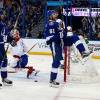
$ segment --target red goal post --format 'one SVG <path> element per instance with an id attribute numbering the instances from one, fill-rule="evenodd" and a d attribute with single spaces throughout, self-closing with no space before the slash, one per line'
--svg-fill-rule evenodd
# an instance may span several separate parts
<path id="1" fill-rule="evenodd" d="M 83 60 L 80 55 L 77 59 L 78 59 L 78 62 L 73 62 L 72 59 L 72 54 L 71 54 L 72 52 L 71 47 L 64 47 L 64 82 L 67 83 L 65 82 L 78 83 L 86 83 L 84 84 L 89 83 L 95 83 L 99 82 L 100 78 L 100 76 L 98 72 L 98 70 L 94 62 L 92 61 L 91 56 L 88 57 L 86 61 L 85 57 Z M 92 66 L 89 65 L 91 64 Z M 75 55 L 74 56 L 75 58 Z"/>
<path id="2" fill-rule="evenodd" d="M 70 47 L 66 47 L 68 46 L 64 47 L 64 82 L 67 82 L 67 75 L 70 75 Z"/>

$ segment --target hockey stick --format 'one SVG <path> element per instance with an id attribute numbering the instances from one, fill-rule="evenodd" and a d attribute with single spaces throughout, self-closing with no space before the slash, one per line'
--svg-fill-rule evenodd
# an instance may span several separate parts
<path id="1" fill-rule="evenodd" d="M 14 27 L 14 30 L 17 26 L 20 15 L 20 11 L 19 13 L 16 20 Z"/>
<path id="2" fill-rule="evenodd" d="M 9 44 L 8 44 L 6 49 L 5 52 L 5 53 L 2 60 L 0 67 L 1 68 L 3 64 L 6 57 L 7 52 L 9 47 Z"/>
<path id="3" fill-rule="evenodd" d="M 16 19 L 16 21 L 14 27 L 15 29 L 17 27 L 19 18 L 21 13 L 21 5 L 22 5 L 20 0 L 15 0 L 18 5 L 19 14 L 18 15 Z"/>
<path id="4" fill-rule="evenodd" d="M 6 55 L 9 48 L 9 44 L 8 44 L 6 49 L 5 52 L 4 56 L 1 63 L 0 68 L 1 69 L 3 65 L 5 58 L 6 60 Z M 7 70 L 7 72 L 8 72 L 8 71 Z"/>
<path id="5" fill-rule="evenodd" d="M 27 52 L 28 54 L 38 43 L 38 42 L 34 44 Z"/>

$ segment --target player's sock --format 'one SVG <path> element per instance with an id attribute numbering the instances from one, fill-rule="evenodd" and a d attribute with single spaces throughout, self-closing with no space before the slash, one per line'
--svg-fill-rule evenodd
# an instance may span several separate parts
<path id="1" fill-rule="evenodd" d="M 28 79 L 29 77 L 32 73 L 34 71 L 33 67 L 28 67 L 27 76 Z"/>
<path id="2" fill-rule="evenodd" d="M 28 79 L 29 77 L 33 72 L 35 77 L 40 71 L 38 70 L 36 70 L 32 67 L 28 67 L 27 76 Z"/>

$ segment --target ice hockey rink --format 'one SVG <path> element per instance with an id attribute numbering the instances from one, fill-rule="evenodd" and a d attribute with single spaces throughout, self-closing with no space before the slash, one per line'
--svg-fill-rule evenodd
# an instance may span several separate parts
<path id="1" fill-rule="evenodd" d="M 29 64 L 27 65 L 35 66 L 33 67 L 39 70 L 41 70 L 40 71 L 36 77 L 33 74 L 30 79 L 27 79 L 26 76 L 25 70 L 20 71 L 17 73 L 9 73 L 9 77 L 12 81 L 13 79 L 13 86 L 3 86 L 1 90 L 0 88 L 0 100 L 100 100 L 100 84 L 99 79 L 96 83 L 95 81 L 90 83 L 80 83 L 68 82 L 64 83 L 63 80 L 63 70 L 59 69 L 58 79 L 57 80 L 62 84 L 58 87 L 60 88 L 54 88 L 49 86 L 49 79 L 51 67 L 52 60 L 51 56 L 45 56 L 41 55 L 37 56 L 38 55 L 32 55 L 34 56 L 29 56 Z M 91 62 L 86 63 L 90 66 L 92 66 L 93 63 L 96 68 L 99 73 L 100 71 L 100 61 L 98 60 L 92 60 L 92 65 Z M 39 82 L 35 82 L 36 79 Z M 9 58 L 11 58 L 10 55 Z M 78 65 L 77 67 L 79 67 Z M 73 67 L 74 69 L 74 66 Z"/>

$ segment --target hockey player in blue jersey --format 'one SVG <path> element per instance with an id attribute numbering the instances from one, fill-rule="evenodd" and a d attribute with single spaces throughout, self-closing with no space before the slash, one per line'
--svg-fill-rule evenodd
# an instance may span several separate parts
<path id="1" fill-rule="evenodd" d="M 72 35 L 72 33 L 68 35 L 68 32 L 64 31 L 63 32 L 64 36 L 62 37 L 61 38 L 60 34 L 62 31 L 62 29 L 60 29 L 59 24 L 56 20 L 57 20 L 57 16 L 56 12 L 51 10 L 51 11 L 48 12 L 49 20 L 45 28 L 45 32 L 46 40 L 47 44 L 49 45 L 52 52 L 53 60 L 52 64 L 52 68 L 50 76 L 50 85 L 53 86 L 53 85 L 55 86 L 59 86 L 59 82 L 56 82 L 57 75 L 58 71 L 58 68 L 60 64 L 60 61 L 63 59 L 62 54 L 62 47 L 61 40 L 65 41 L 64 42 L 65 47 L 66 46 L 70 46 L 74 43 L 75 43 L 77 48 L 81 54 L 83 58 L 84 57 L 89 55 L 85 53 L 85 49 L 83 45 L 80 41 L 78 37 L 79 36 Z"/>
<path id="2" fill-rule="evenodd" d="M 5 47 L 5 43 L 10 42 L 10 44 L 13 40 L 13 38 L 9 35 L 7 26 L 6 25 L 4 22 L 5 15 L 4 17 L 3 12 L 0 12 L 0 64 L 1 74 L 2 82 L 8 85 L 11 85 L 12 83 L 12 81 L 7 79 L 7 58 L 6 51 L 4 45 Z M 1 82 L 0 85 L 1 86 L 2 86 Z"/>
<path id="3" fill-rule="evenodd" d="M 74 43 L 76 47 L 80 53 L 82 57 L 82 58 L 87 57 L 90 53 L 91 52 L 86 52 L 86 50 L 82 42 L 79 37 L 79 36 L 74 33 L 73 34 L 72 27 L 68 26 L 67 28 L 68 29 L 64 31 L 64 35 L 63 39 L 64 43 L 64 46 L 72 46 Z"/>
<path id="4" fill-rule="evenodd" d="M 58 74 L 57 70 L 58 72 L 58 68 L 60 64 L 60 60 L 62 60 L 63 59 L 62 54 L 62 50 L 61 41 L 59 33 L 62 31 L 60 30 L 59 29 L 59 25 L 57 21 L 56 23 L 55 17 L 55 13 L 52 11 L 50 11 L 49 13 L 48 11 L 49 21 L 46 26 L 45 31 L 45 33 L 47 45 L 49 45 L 52 52 L 53 60 L 52 64 L 52 68 L 50 76 L 50 81 L 51 85 L 53 83 L 56 85 L 60 85 L 58 84 L 60 83 L 55 81 L 57 77 L 57 72 Z"/>

